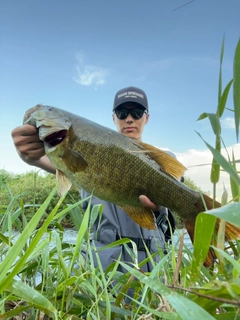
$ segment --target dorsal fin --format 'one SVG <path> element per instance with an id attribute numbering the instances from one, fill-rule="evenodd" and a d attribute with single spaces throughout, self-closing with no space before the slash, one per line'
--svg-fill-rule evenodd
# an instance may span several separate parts
<path id="1" fill-rule="evenodd" d="M 178 179 L 180 179 L 184 174 L 187 168 L 183 165 L 175 158 L 166 152 L 158 148 L 143 142 L 137 142 L 145 148 L 150 158 L 154 160 L 161 166 L 162 170 L 168 173 L 172 176 Z"/>

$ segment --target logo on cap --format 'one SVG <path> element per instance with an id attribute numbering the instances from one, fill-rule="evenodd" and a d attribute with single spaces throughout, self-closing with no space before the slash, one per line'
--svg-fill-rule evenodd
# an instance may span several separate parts
<path id="1" fill-rule="evenodd" d="M 137 92 L 131 91 L 127 91 L 129 92 L 124 92 L 118 95 L 118 98 L 122 98 L 123 97 L 128 98 L 132 97 L 130 98 L 135 98 L 139 97 L 143 99 L 144 97 L 144 95 Z"/>

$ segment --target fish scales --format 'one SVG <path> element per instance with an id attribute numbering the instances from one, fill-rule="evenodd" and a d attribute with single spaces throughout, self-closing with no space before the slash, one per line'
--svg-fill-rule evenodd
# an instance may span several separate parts
<path id="1" fill-rule="evenodd" d="M 155 171 L 159 170 L 160 166 L 139 150 L 139 146 L 131 140 L 127 140 L 122 141 L 116 133 L 108 130 L 106 131 L 101 128 L 100 133 L 97 127 L 93 128 L 89 131 L 89 127 L 79 121 L 73 124 L 73 130 L 78 139 L 73 138 L 74 143 L 69 148 L 76 150 L 81 154 L 88 164 L 87 168 L 83 171 L 77 172 L 73 175 L 70 171 L 66 174 L 77 181 L 77 185 L 82 188 L 91 193 L 94 187 L 94 192 L 98 197 L 110 200 L 115 203 L 123 204 L 132 204 L 140 206 L 140 203 L 137 194 L 146 190 L 144 183 L 144 178 L 145 174 L 149 174 L 148 169 L 151 164 L 154 167 Z M 59 165 L 49 152 L 48 157 L 58 167 Z M 150 180 L 148 188 L 153 186 Z M 120 189 L 123 193 L 118 193 Z M 111 188 L 108 193 L 109 186 Z M 98 139 L 95 139 L 95 134 Z"/>
<path id="2" fill-rule="evenodd" d="M 57 170 L 57 177 L 60 182 L 61 192 L 65 192 L 72 183 L 103 200 L 117 204 L 127 212 L 135 222 L 145 228 L 152 229 L 156 228 L 154 216 L 150 209 L 143 208 L 139 199 L 139 195 L 145 195 L 153 202 L 159 205 L 164 206 L 176 212 L 183 221 L 192 240 L 194 236 L 194 229 L 196 216 L 205 209 L 200 193 L 189 188 L 178 180 L 186 169 L 177 160 L 156 147 L 129 138 L 115 131 L 86 119 L 63 110 L 46 106 L 38 105 L 26 112 L 23 122 L 34 125 L 39 128 L 40 139 L 44 141 L 45 151 L 50 160 Z M 226 223 L 226 241 L 240 237 L 240 229 L 228 223 Z M 214 200 L 203 194 L 204 201 L 207 209 L 212 209 Z M 204 265 L 211 265 L 215 257 L 214 252 L 211 248 Z M 219 208 L 220 203 L 214 203 Z M 217 222 L 217 230 L 219 222 Z"/>
<path id="3" fill-rule="evenodd" d="M 95 124 L 88 121 L 86 122 L 80 118 L 72 123 L 73 133 L 71 140 L 74 142 L 68 148 L 75 150 L 81 154 L 88 164 L 88 167 L 83 171 L 77 172 L 73 175 L 70 171 L 66 171 L 66 175 L 80 187 L 102 199 L 121 205 L 130 205 L 141 206 L 139 199 L 140 194 L 147 195 L 153 202 L 171 209 L 181 214 L 182 219 L 188 216 L 190 212 L 196 215 L 192 217 L 194 220 L 198 212 L 196 203 L 201 200 L 200 193 L 191 192 L 191 201 L 184 201 L 189 195 L 189 189 L 176 179 L 162 172 L 160 166 L 154 161 L 150 157 L 136 141 L 125 137 L 116 132 Z M 47 154 L 54 165 L 61 170 L 61 166 L 56 162 L 54 157 L 51 157 L 51 153 Z M 180 201 L 175 201 L 168 195 L 171 195 Z M 70 113 L 68 116 L 71 119 Z"/>

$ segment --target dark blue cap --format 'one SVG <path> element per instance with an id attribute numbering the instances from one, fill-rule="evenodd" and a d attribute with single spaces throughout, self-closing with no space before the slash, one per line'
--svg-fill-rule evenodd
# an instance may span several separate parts
<path id="1" fill-rule="evenodd" d="M 134 102 L 139 104 L 144 107 L 147 111 L 148 113 L 148 102 L 147 97 L 145 93 L 142 89 L 135 87 L 131 86 L 122 89 L 117 92 L 114 99 L 113 107 L 113 111 L 119 106 L 124 103 L 129 102 Z"/>

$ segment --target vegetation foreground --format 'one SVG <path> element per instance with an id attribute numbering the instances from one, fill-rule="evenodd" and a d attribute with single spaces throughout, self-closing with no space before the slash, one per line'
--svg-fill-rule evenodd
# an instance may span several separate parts
<path id="1" fill-rule="evenodd" d="M 240 240 L 225 244 L 223 235 L 226 221 L 240 227 L 240 179 L 237 171 L 234 153 L 226 160 L 221 154 L 222 137 L 220 119 L 224 113 L 230 88 L 233 87 L 234 110 L 232 110 L 235 120 L 237 141 L 239 134 L 240 112 L 240 41 L 236 48 L 234 59 L 233 77 L 222 92 L 222 77 L 221 70 L 224 48 L 223 42 L 220 60 L 219 92 L 217 114 L 203 113 L 198 120 L 208 118 L 217 140 L 214 148 L 203 140 L 213 155 L 211 178 L 214 197 L 221 170 L 227 171 L 231 183 L 232 199 L 229 203 L 225 194 L 222 200 L 223 207 L 199 214 L 196 224 L 193 251 L 184 244 L 184 235 L 179 233 L 177 246 L 173 241 L 167 248 L 167 252 L 158 263 L 154 263 L 152 255 L 148 252 L 148 259 L 154 267 L 151 273 L 142 273 L 141 266 L 144 262 L 138 265 L 137 252 L 134 242 L 131 254 L 135 263 L 131 265 L 120 261 L 121 257 L 110 265 L 107 270 L 103 271 L 100 259 L 90 239 L 91 226 L 102 210 L 102 205 L 94 206 L 92 210 L 87 209 L 83 216 L 81 209 L 81 201 L 75 201 L 79 197 L 78 192 L 71 197 L 74 201 L 69 205 L 71 199 L 57 198 L 55 186 L 40 207 L 38 200 L 41 184 L 36 184 L 35 198 L 28 202 L 23 201 L 24 190 L 12 193 L 2 173 L 0 184 L 1 190 L 8 194 L 9 200 L 6 205 L 0 199 L 0 320 L 5 319 L 183 319 L 205 320 L 216 319 L 224 320 L 240 319 Z M 76 241 L 73 245 L 63 241 L 64 234 L 63 221 L 67 221 L 78 230 Z M 206 269 L 203 264 L 210 246 L 214 249 L 218 258 L 214 266 Z M 104 248 L 120 245 L 126 246 L 130 239 L 120 239 Z M 218 235 L 214 235 L 214 243 L 211 242 L 217 217 L 221 219 Z M 117 271 L 119 264 L 126 268 L 126 275 Z M 99 263 L 96 269 L 93 265 L 93 251 Z M 127 296 L 130 288 L 133 293 L 133 298 Z M 20 234 L 16 238 L 16 228 Z"/>

